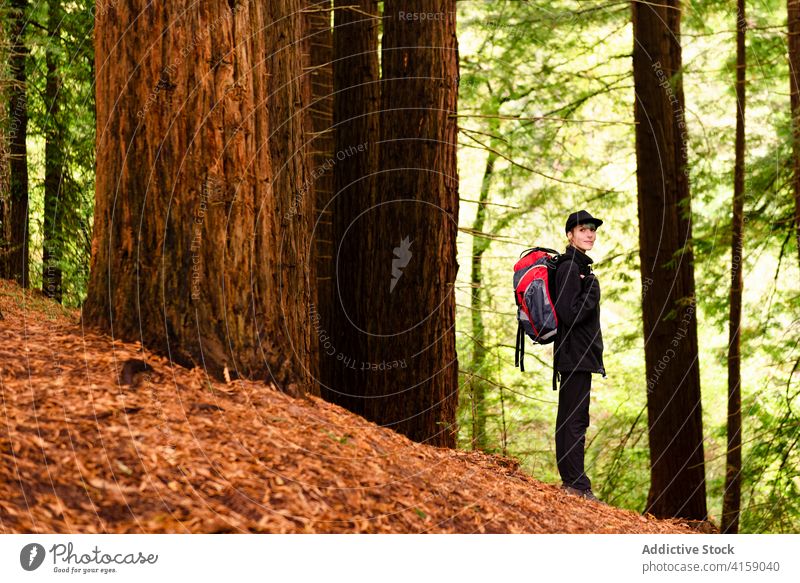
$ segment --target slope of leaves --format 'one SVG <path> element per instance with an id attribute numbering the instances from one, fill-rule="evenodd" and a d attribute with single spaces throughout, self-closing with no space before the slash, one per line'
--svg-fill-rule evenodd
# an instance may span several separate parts
<path id="1" fill-rule="evenodd" d="M 82 329 L 77 315 L 32 292 L 25 294 L 15 285 L 0 279 L 0 309 L 4 316 L 0 341 L 0 531 L 7 533 L 319 532 L 402 533 L 444 532 L 473 533 L 671 533 L 692 532 L 679 521 L 663 521 L 569 496 L 520 472 L 516 460 L 481 453 L 456 451 L 419 444 L 317 398 L 294 399 L 263 383 L 237 380 L 221 385 L 209 380 L 200 369 L 173 368 L 167 359 L 141 351 L 141 347 Z M 134 375 L 132 385 L 119 383 L 122 363 L 133 358 L 144 358 L 152 370 Z"/>

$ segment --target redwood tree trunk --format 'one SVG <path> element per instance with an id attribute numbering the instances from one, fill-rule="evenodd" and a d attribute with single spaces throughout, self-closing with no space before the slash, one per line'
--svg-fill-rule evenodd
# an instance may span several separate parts
<path id="1" fill-rule="evenodd" d="M 6 271 L 5 278 L 14 280 L 25 287 L 29 287 L 29 266 L 28 218 L 29 204 L 27 160 L 27 129 L 28 121 L 26 64 L 29 52 L 25 44 L 25 32 L 27 21 L 27 0 L 12 0 L 11 5 L 12 11 L 9 15 L 10 25 L 10 48 L 11 52 L 9 63 L 11 82 L 8 110 L 9 122 L 8 131 L 10 162 L 9 168 L 10 238 L 7 242 Z"/>
<path id="2" fill-rule="evenodd" d="M 691 209 L 686 155 L 687 142 L 681 74 L 680 5 L 679 0 L 666 0 L 661 3 L 632 2 L 634 39 L 633 62 L 634 71 L 637 173 L 642 288 L 648 290 L 643 299 L 643 310 L 651 466 L 651 485 L 646 510 L 659 517 L 678 516 L 701 520 L 706 518 L 704 455 L 696 319 L 696 305 L 691 242 Z"/>
<path id="3" fill-rule="evenodd" d="M 736 77 L 737 113 L 735 145 L 734 188 L 733 200 L 730 305 L 729 331 L 728 370 L 727 459 L 721 532 L 737 534 L 740 510 L 742 461 L 741 456 L 741 433 L 742 429 L 741 406 L 741 365 L 740 332 L 742 309 L 743 279 L 741 266 L 743 254 L 744 226 L 743 208 L 744 204 L 745 104 L 746 100 L 745 1 L 737 0 L 737 54 Z"/>
<path id="4" fill-rule="evenodd" d="M 47 110 L 46 127 L 44 201 L 43 258 L 42 290 L 45 295 L 61 303 L 62 297 L 62 272 L 58 264 L 61 253 L 62 241 L 63 201 L 62 193 L 64 153 L 63 127 L 61 117 L 61 82 L 58 53 L 55 46 L 58 41 L 58 30 L 62 23 L 63 13 L 60 0 L 48 0 L 48 28 L 51 32 L 50 41 L 46 57 L 46 77 L 45 98 Z"/>
<path id="5" fill-rule="evenodd" d="M 331 248 L 332 276 L 330 292 L 320 310 L 319 334 L 321 367 L 324 376 L 323 397 L 363 416 L 366 412 L 365 377 L 372 372 L 361 370 L 361 363 L 368 359 L 365 346 L 368 339 L 355 324 L 368 318 L 364 299 L 372 290 L 371 262 L 364 263 L 360 256 L 364 241 L 368 234 L 365 223 L 356 219 L 374 204 L 376 174 L 378 169 L 380 78 L 378 63 L 378 38 L 379 16 L 377 0 L 335 0 L 333 40 L 334 44 L 334 153 L 329 164 L 334 177 L 333 198 L 321 220 L 331 216 L 333 234 Z"/>
<path id="6" fill-rule="evenodd" d="M 394 429 L 414 440 L 440 446 L 455 447 L 458 366 L 455 348 L 455 317 L 456 241 L 458 214 L 458 182 L 456 160 L 456 114 L 458 71 L 455 0 L 387 0 L 384 5 L 382 52 L 381 146 L 375 205 L 355 220 L 366 225 L 368 235 L 361 243 L 361 263 L 372 275 L 372 286 L 365 298 L 367 318 L 356 322 L 366 340 L 369 374 L 366 379 L 366 417 Z M 437 16 L 416 21 L 407 17 L 413 13 Z"/>
<path id="7" fill-rule="evenodd" d="M 800 263 L 800 0 L 787 0 L 788 18 L 788 47 L 790 71 L 790 98 L 792 119 L 793 141 L 793 162 L 794 174 L 793 178 L 794 194 L 794 206 L 795 210 L 794 221 L 799 265 Z"/>
<path id="8" fill-rule="evenodd" d="M 316 331 L 321 325 L 330 330 L 329 308 L 332 291 L 333 255 L 332 213 L 331 206 L 334 184 L 334 170 L 330 162 L 334 157 L 333 98 L 333 33 L 331 20 L 333 5 L 332 0 L 310 0 L 306 9 L 309 40 L 309 50 L 308 69 L 311 82 L 311 102 L 310 109 L 313 131 L 310 138 L 312 169 L 308 192 L 316 200 L 313 217 L 312 254 L 310 260 L 315 262 L 317 303 L 311 307 L 310 316 Z M 320 377 L 320 386 L 324 389 L 325 381 Z M 316 320 L 320 314 L 322 322 Z M 321 343 L 317 342 L 317 351 Z"/>
<path id="9" fill-rule="evenodd" d="M 9 81 L 8 73 L 0 69 L 0 201 L 0 278 L 7 278 L 7 258 L 8 246 L 11 239 L 11 211 L 9 187 L 9 166 L 10 158 L 8 137 L 9 133 L 8 97 Z M 0 58 L 5 62 L 8 58 L 7 36 L 5 26 L 5 22 L 0 27 Z M 3 316 L 0 312 L 0 320 Z"/>
<path id="10" fill-rule="evenodd" d="M 306 306 L 316 301 L 308 259 L 313 197 L 300 195 L 309 175 L 304 142 L 309 120 L 303 109 L 310 101 L 309 77 L 302 75 L 302 44 L 294 42 L 305 35 L 300 0 L 214 2 L 119 0 L 96 14 L 97 165 L 95 227 L 89 290 L 83 313 L 85 321 L 124 339 L 141 341 L 144 346 L 170 355 L 179 364 L 203 366 L 220 379 L 226 366 L 231 375 L 270 380 L 289 392 L 302 392 L 315 372 L 314 351 Z"/>

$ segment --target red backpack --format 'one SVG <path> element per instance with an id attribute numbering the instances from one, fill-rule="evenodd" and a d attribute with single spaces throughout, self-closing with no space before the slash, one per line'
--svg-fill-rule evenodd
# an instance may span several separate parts
<path id="1" fill-rule="evenodd" d="M 555 293 L 555 274 L 561 255 L 555 250 L 539 247 L 525 250 L 514 266 L 514 286 L 518 325 L 515 352 L 515 364 L 524 372 L 524 352 L 525 334 L 536 344 L 543 345 L 554 342 L 557 332 L 558 320 L 554 305 Z"/>

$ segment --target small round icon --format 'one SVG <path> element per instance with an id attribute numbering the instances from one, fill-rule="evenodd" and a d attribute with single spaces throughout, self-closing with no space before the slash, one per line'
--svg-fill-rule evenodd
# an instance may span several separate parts
<path id="1" fill-rule="evenodd" d="M 42 564 L 45 558 L 45 549 L 41 544 L 35 543 L 30 543 L 23 547 L 20 553 L 20 563 L 23 569 L 27 571 L 34 571 Z"/>

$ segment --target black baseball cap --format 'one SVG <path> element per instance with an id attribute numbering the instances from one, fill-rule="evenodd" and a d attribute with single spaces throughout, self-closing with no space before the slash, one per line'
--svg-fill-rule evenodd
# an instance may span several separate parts
<path id="1" fill-rule="evenodd" d="M 567 220 L 565 228 L 565 232 L 568 232 L 576 226 L 580 224 L 586 224 L 593 223 L 597 227 L 603 224 L 603 221 L 594 217 L 586 210 L 580 210 L 570 214 Z"/>

